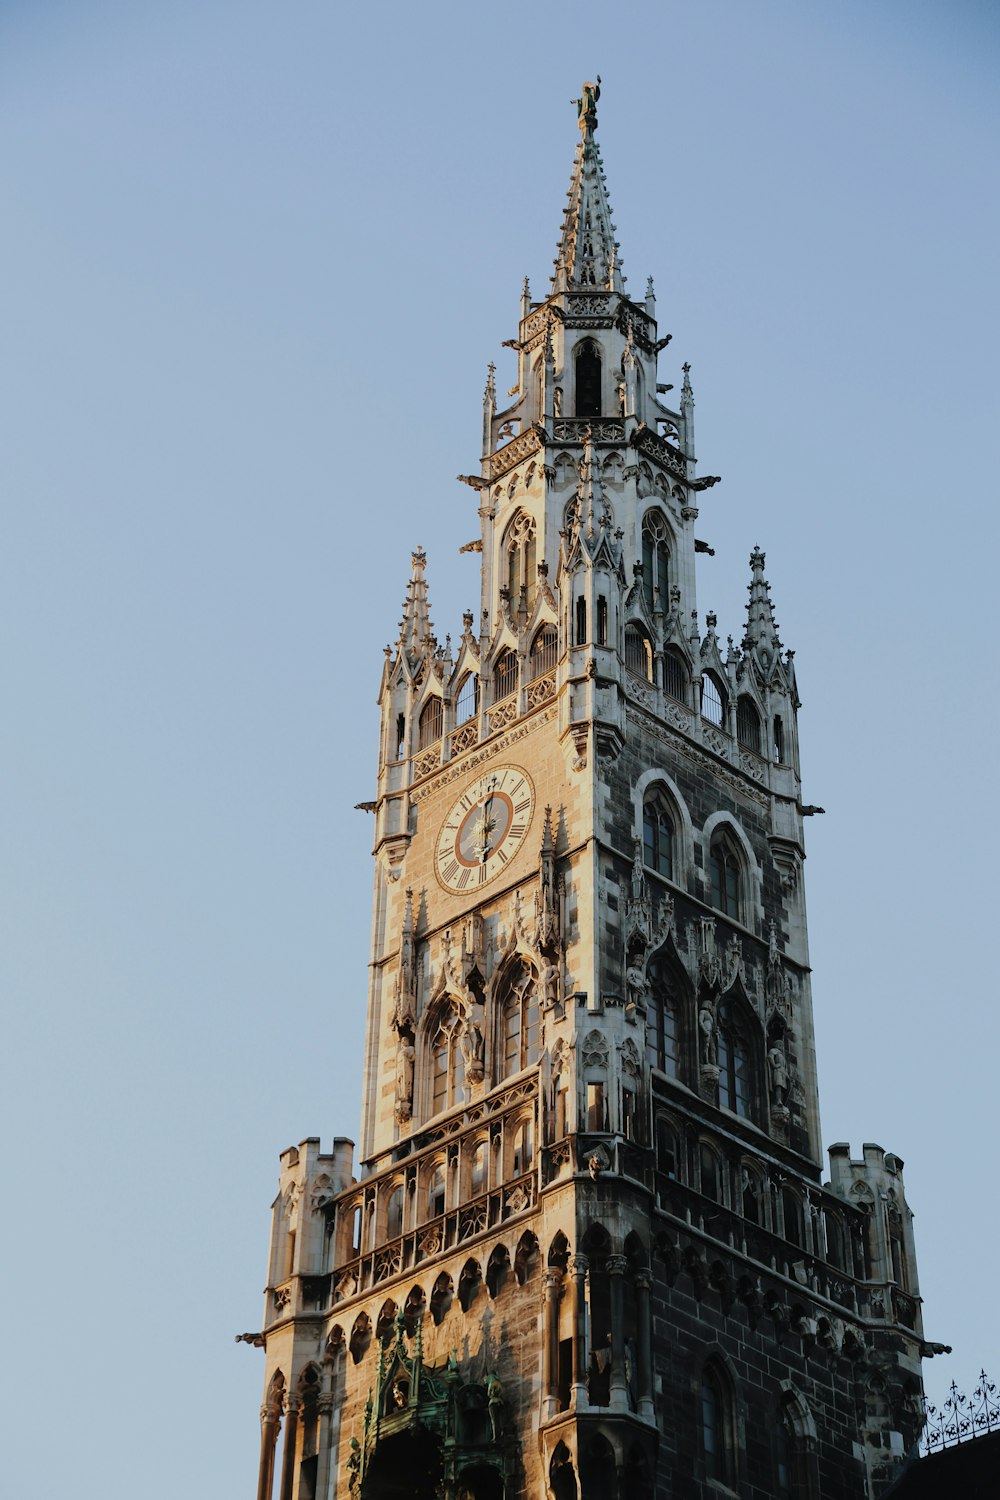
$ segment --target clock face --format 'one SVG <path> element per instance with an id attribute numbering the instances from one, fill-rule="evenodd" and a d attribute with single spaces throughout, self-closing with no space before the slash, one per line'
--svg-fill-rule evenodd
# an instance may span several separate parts
<path id="1" fill-rule="evenodd" d="M 449 891 L 460 892 L 477 890 L 501 873 L 514 857 L 530 825 L 534 803 L 534 788 L 526 772 L 516 766 L 497 766 L 472 782 L 450 810 L 438 835 L 435 862 L 438 879 Z"/>

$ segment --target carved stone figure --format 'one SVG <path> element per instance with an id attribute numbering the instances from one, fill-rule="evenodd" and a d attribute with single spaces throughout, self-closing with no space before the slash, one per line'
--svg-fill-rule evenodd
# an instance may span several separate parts
<path id="1" fill-rule="evenodd" d="M 640 1004 L 644 1004 L 647 990 L 645 973 L 642 968 L 636 965 L 631 965 L 626 972 L 626 985 L 629 1007 L 633 1009 Z"/>
<path id="2" fill-rule="evenodd" d="M 460 1037 L 460 1044 L 462 1051 L 467 1079 L 471 1082 L 480 1082 L 484 1075 L 484 1041 L 482 1027 L 477 1016 L 473 1013 L 466 1022 Z M 473 1012 L 482 1012 L 482 1006 L 473 1006 Z"/>
<path id="3" fill-rule="evenodd" d="M 548 1008 L 557 1004 L 559 1000 L 560 978 L 560 972 L 558 964 L 550 964 L 542 969 L 540 980 L 540 984 L 544 1005 Z"/>
<path id="4" fill-rule="evenodd" d="M 412 1113 L 412 1105 L 415 1051 L 412 1041 L 405 1033 L 400 1035 L 397 1043 L 396 1062 L 395 1113 L 397 1121 L 402 1122 L 409 1119 Z"/>
<path id="5" fill-rule="evenodd" d="M 699 1027 L 701 1039 L 701 1056 L 702 1064 L 708 1066 L 716 1066 L 718 1049 L 714 1015 L 709 1006 L 703 1005 L 699 1011 Z"/>
<path id="6" fill-rule="evenodd" d="M 494 1372 L 487 1375 L 487 1401 L 493 1441 L 498 1440 L 503 1434 L 506 1415 L 506 1400 L 502 1384 Z"/>
<path id="7" fill-rule="evenodd" d="M 787 1059 L 783 1049 L 776 1040 L 769 1050 L 767 1056 L 772 1100 L 775 1105 L 781 1108 L 786 1107 L 789 1081 Z"/>

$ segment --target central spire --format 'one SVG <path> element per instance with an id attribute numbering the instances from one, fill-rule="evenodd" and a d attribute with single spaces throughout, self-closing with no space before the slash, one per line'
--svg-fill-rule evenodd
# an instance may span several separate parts
<path id="1" fill-rule="evenodd" d="M 553 292 L 591 287 L 598 289 L 623 292 L 625 283 L 621 271 L 602 163 L 594 132 L 597 125 L 597 102 L 600 96 L 600 74 L 595 83 L 583 83 L 581 98 L 575 101 L 582 138 L 577 148 L 552 286 Z"/>

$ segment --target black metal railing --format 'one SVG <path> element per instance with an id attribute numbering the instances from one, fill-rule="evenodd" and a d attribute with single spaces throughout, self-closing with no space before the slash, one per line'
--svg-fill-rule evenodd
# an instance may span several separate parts
<path id="1" fill-rule="evenodd" d="M 927 1423 L 921 1441 L 921 1451 L 926 1454 L 1000 1430 L 1000 1395 L 995 1384 L 989 1380 L 985 1370 L 981 1370 L 977 1385 L 969 1396 L 960 1391 L 955 1381 L 951 1382 L 948 1396 L 940 1408 L 928 1403 L 926 1409 Z"/>

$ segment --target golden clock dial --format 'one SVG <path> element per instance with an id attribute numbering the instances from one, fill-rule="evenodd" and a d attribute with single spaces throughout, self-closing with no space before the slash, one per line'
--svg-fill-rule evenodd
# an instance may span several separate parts
<path id="1" fill-rule="evenodd" d="M 478 889 L 501 873 L 511 862 L 528 830 L 534 807 L 534 789 L 528 774 L 519 767 L 506 765 L 493 768 L 471 783 L 454 804 L 445 819 L 437 840 L 435 866 L 439 882 L 453 892 L 464 892 Z"/>

